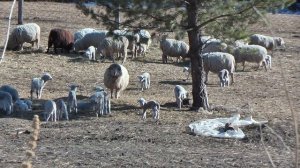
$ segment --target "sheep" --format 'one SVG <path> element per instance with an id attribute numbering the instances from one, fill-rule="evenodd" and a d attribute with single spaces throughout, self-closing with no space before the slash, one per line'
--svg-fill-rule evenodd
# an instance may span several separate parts
<path id="1" fill-rule="evenodd" d="M 92 28 L 83 28 L 85 29 L 78 30 L 78 31 L 74 33 L 74 42 L 76 42 L 76 41 L 81 39 L 88 33 L 95 32 L 96 30 Z"/>
<path id="2" fill-rule="evenodd" d="M 268 55 L 264 58 L 266 59 L 262 62 L 265 64 L 266 64 L 266 65 L 271 71 L 272 67 L 272 59 L 271 55 Z"/>
<path id="3" fill-rule="evenodd" d="M 258 45 L 241 45 L 239 46 L 238 46 L 233 49 L 233 53 L 235 60 L 236 63 L 242 63 L 243 67 L 243 72 L 245 68 L 245 62 L 253 62 L 258 64 L 257 71 L 262 64 L 262 62 L 264 67 L 267 72 L 266 63 L 265 65 L 264 61 L 267 55 L 267 51 L 266 48 L 263 47 Z M 230 70 L 229 71 L 230 73 Z"/>
<path id="4" fill-rule="evenodd" d="M 137 46 L 137 51 L 138 55 L 140 55 L 145 56 L 147 51 L 147 47 L 148 49 L 147 44 L 139 43 Z"/>
<path id="5" fill-rule="evenodd" d="M 220 86 L 222 87 L 229 86 L 230 80 L 229 75 L 229 71 L 226 69 L 221 70 L 218 74 L 219 80 L 220 78 Z"/>
<path id="6" fill-rule="evenodd" d="M 139 82 L 141 85 L 141 90 L 143 91 L 145 89 L 149 89 L 150 87 L 150 74 L 146 72 L 145 72 L 141 75 L 139 75 L 137 76 L 139 80 Z"/>
<path id="7" fill-rule="evenodd" d="M 57 111 L 57 119 L 59 120 L 66 119 L 64 120 L 69 120 L 68 109 L 67 111 L 67 106 L 63 100 L 64 99 L 58 99 L 57 101 L 56 99 Z"/>
<path id="8" fill-rule="evenodd" d="M 0 91 L 0 113 L 1 111 L 3 112 L 7 115 L 10 115 L 13 111 L 13 100 L 11 94 L 7 93 L 9 92 Z"/>
<path id="9" fill-rule="evenodd" d="M 33 49 L 34 45 L 36 45 L 36 48 L 39 49 L 40 37 L 40 26 L 35 23 L 29 23 L 21 25 L 20 25 L 15 28 L 14 28 L 9 37 L 7 45 L 7 49 L 10 50 L 23 50 L 23 45 L 25 42 L 30 43 L 31 43 Z"/>
<path id="10" fill-rule="evenodd" d="M 115 37 L 106 37 L 101 43 L 98 48 L 99 52 L 102 53 L 103 57 L 111 57 L 114 63 L 115 61 L 113 54 L 116 52 L 117 53 L 117 57 L 120 57 L 120 54 L 122 54 L 124 58 L 123 59 L 122 64 L 124 64 L 126 60 L 127 56 L 127 50 L 129 43 L 128 39 L 126 37 L 122 36 L 119 36 Z"/>
<path id="11" fill-rule="evenodd" d="M 276 48 L 278 47 L 282 47 L 285 48 L 285 43 L 283 39 L 279 37 L 272 37 L 259 34 L 254 34 L 252 35 L 251 35 L 249 40 L 250 40 L 249 44 L 252 45 L 259 45 L 266 48 L 268 50 L 272 51 Z"/>
<path id="12" fill-rule="evenodd" d="M 173 57 L 177 57 L 177 62 L 179 62 L 180 57 L 184 57 L 183 58 L 187 57 L 187 56 L 189 49 L 189 45 L 182 41 L 180 41 L 173 39 L 169 39 L 165 38 L 168 37 L 165 35 L 164 34 L 160 43 L 160 47 L 162 51 L 162 59 L 163 63 L 167 63 L 167 56 Z"/>
<path id="13" fill-rule="evenodd" d="M 14 111 L 17 112 L 28 112 L 32 110 L 32 101 L 28 100 L 22 100 L 21 99 L 17 100 L 14 104 Z"/>
<path id="14" fill-rule="evenodd" d="M 75 84 L 70 84 L 72 85 L 69 85 L 70 90 L 68 95 L 67 104 L 67 109 L 68 113 L 70 113 L 74 111 L 75 111 L 75 114 L 77 114 L 77 100 L 76 93 L 77 89 L 79 86 Z"/>
<path id="15" fill-rule="evenodd" d="M 57 108 L 56 103 L 52 100 L 47 100 L 44 105 L 44 119 L 47 123 L 49 120 L 51 116 L 51 121 L 54 122 L 52 121 L 56 122 L 57 118 Z"/>
<path id="16" fill-rule="evenodd" d="M 62 29 L 56 28 L 57 29 L 52 29 L 49 34 L 48 41 L 48 46 L 47 53 L 49 53 L 49 49 L 53 46 L 52 45 L 54 46 L 54 51 L 56 55 L 57 53 L 57 48 L 61 48 L 61 53 L 63 53 L 63 50 L 66 50 L 68 54 L 73 48 L 74 44 L 74 38 L 73 34 L 70 31 Z"/>
<path id="17" fill-rule="evenodd" d="M 90 95 L 90 100 L 95 106 L 96 116 L 101 115 L 101 116 L 110 114 L 111 112 L 111 108 L 110 101 L 109 97 L 107 93 L 102 87 L 98 87 L 97 89 L 96 87 L 96 91 L 91 97 Z"/>
<path id="18" fill-rule="evenodd" d="M 183 72 L 186 73 L 187 78 L 185 79 L 188 80 L 190 75 L 191 75 L 191 61 L 189 64 L 189 67 L 183 67 Z"/>
<path id="19" fill-rule="evenodd" d="M 30 92 L 31 96 L 31 101 L 33 98 L 33 92 L 36 92 L 37 98 L 38 99 L 40 99 L 42 94 L 43 89 L 48 81 L 53 79 L 51 75 L 49 73 L 45 73 L 39 78 L 33 78 L 31 82 L 31 88 Z"/>
<path id="20" fill-rule="evenodd" d="M 147 109 L 151 109 L 152 111 L 152 118 L 156 121 L 160 120 L 159 119 L 160 108 L 160 104 L 157 102 L 153 100 L 149 101 L 147 101 L 143 98 L 141 98 L 138 100 L 138 104 L 139 103 L 141 108 L 143 108 L 142 119 L 145 120 L 146 118 L 146 111 Z"/>
<path id="21" fill-rule="evenodd" d="M 214 73 L 218 73 L 223 69 L 227 69 L 231 77 L 231 82 L 234 83 L 234 74 L 233 74 L 235 70 L 235 60 L 234 56 L 228 53 L 218 52 L 212 52 L 208 53 L 202 54 L 203 64 L 204 70 L 206 73 L 205 83 L 209 82 L 208 81 L 208 75 L 209 71 L 213 72 Z"/>
<path id="22" fill-rule="evenodd" d="M 203 53 L 216 52 L 224 52 L 227 47 L 227 44 L 222 42 L 220 41 L 222 40 L 216 39 L 208 39 L 204 44 L 202 48 L 202 55 Z"/>
<path id="23" fill-rule="evenodd" d="M 134 30 L 135 31 L 129 31 L 125 29 L 126 30 L 115 30 L 111 33 L 114 35 L 119 36 L 123 36 L 127 38 L 129 42 L 127 49 L 131 50 L 132 56 L 132 58 L 136 58 L 137 56 L 137 51 L 138 47 L 137 45 L 140 41 L 140 34 L 139 36 L 138 31 Z"/>
<path id="24" fill-rule="evenodd" d="M 180 110 L 183 104 L 183 101 L 186 99 L 188 99 L 188 93 L 182 86 L 178 85 L 176 85 L 174 89 L 174 92 L 177 105 Z"/>
<path id="25" fill-rule="evenodd" d="M 91 46 L 98 47 L 100 44 L 104 39 L 105 38 L 108 31 L 104 30 L 100 30 L 102 31 L 97 31 L 91 32 L 86 34 L 83 38 L 76 41 L 75 40 L 74 46 L 74 50 L 77 52 L 82 50 L 86 50 L 87 48 Z M 98 50 L 99 52 L 99 47 Z"/>
<path id="26" fill-rule="evenodd" d="M 84 57 L 89 59 L 90 60 L 96 61 L 94 60 L 96 60 L 95 55 L 96 57 L 96 48 L 93 46 L 89 46 L 91 47 L 87 47 L 89 48 L 85 51 L 84 56 Z"/>
<path id="27" fill-rule="evenodd" d="M 129 81 L 129 75 L 127 70 L 123 65 L 117 64 L 111 64 L 106 70 L 104 74 L 104 84 L 111 92 L 111 98 L 113 98 L 113 93 L 115 89 L 115 98 L 118 99 L 121 91 L 125 90 L 128 85 Z"/>
<path id="28" fill-rule="evenodd" d="M 147 30 L 141 29 L 136 31 L 138 32 L 137 33 L 140 37 L 139 43 L 144 44 L 146 44 L 146 49 L 150 49 L 149 48 L 152 42 L 151 37 L 151 35 Z"/>
<path id="29" fill-rule="evenodd" d="M 13 86 L 7 85 L 3 85 L 0 87 L 0 91 L 8 92 L 12 97 L 13 101 L 14 102 L 15 102 L 21 98 L 19 98 L 19 94 L 18 92 Z"/>

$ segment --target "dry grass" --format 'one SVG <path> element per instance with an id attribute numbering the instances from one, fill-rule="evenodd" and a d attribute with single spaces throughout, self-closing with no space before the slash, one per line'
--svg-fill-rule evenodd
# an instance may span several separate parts
<path id="1" fill-rule="evenodd" d="M 191 91 L 191 81 L 183 82 L 186 76 L 182 72 L 182 68 L 188 62 L 178 63 L 162 64 L 160 50 L 154 44 L 147 55 L 134 60 L 129 59 L 125 64 L 130 74 L 130 83 L 128 89 L 123 92 L 120 99 L 112 101 L 112 116 L 97 119 L 94 113 L 88 112 L 82 112 L 77 116 L 71 116 L 71 122 L 42 123 L 38 145 L 35 151 L 37 156 L 33 166 L 38 167 L 157 167 L 271 167 L 270 163 L 262 145 L 259 129 L 248 128 L 244 130 L 248 138 L 242 141 L 193 136 L 185 133 L 185 128 L 190 122 L 204 118 L 227 117 L 233 112 L 241 112 L 243 116 L 252 115 L 254 119 L 263 120 L 269 120 L 268 127 L 263 129 L 263 141 L 273 160 L 275 165 L 279 167 L 293 167 L 293 154 L 287 147 L 293 150 L 295 142 L 292 119 L 283 87 L 278 58 L 281 58 L 283 70 L 286 74 L 286 83 L 296 112 L 300 105 L 299 61 L 300 39 L 294 36 L 300 34 L 299 16 L 283 15 L 268 15 L 276 35 L 284 38 L 288 47 L 286 51 L 276 51 L 273 60 L 273 70 L 266 72 L 262 69 L 254 72 L 253 65 L 246 63 L 246 72 L 236 71 L 236 83 L 228 88 L 220 89 L 216 74 L 210 74 L 208 87 L 209 101 L 214 107 L 213 114 L 194 113 L 186 108 L 180 111 L 176 109 L 173 87 L 177 84 L 182 84 L 187 90 Z M 73 54 L 65 54 L 57 55 L 36 51 L 13 52 L 9 51 L 0 67 L 0 84 L 12 84 L 19 90 L 22 98 L 29 97 L 30 78 L 39 76 L 44 71 L 50 72 L 54 79 L 46 85 L 42 99 L 53 99 L 67 96 L 68 90 L 66 83 L 74 82 L 84 86 L 78 93 L 82 97 L 89 96 L 96 84 L 103 85 L 103 78 L 104 70 L 112 63 L 108 60 L 104 63 L 83 61 L 79 55 Z M 25 2 L 24 22 L 35 22 L 40 25 L 42 34 L 42 47 L 46 50 L 48 34 L 52 28 L 64 28 L 74 32 L 80 28 L 91 27 L 99 29 L 105 28 L 100 24 L 95 24 L 91 19 L 87 18 L 71 4 L 43 2 Z M 30 129 L 30 125 L 33 114 L 40 114 L 41 108 L 36 105 L 44 101 L 34 101 L 35 107 L 34 113 L 25 114 L 23 119 L 18 115 L 8 118 L 0 118 L 0 167 L 18 167 L 21 163 L 29 135 L 23 134 L 16 139 L 14 135 L 16 129 Z M 160 102 L 162 106 L 160 123 L 156 125 L 149 116 L 146 122 L 141 121 L 137 101 L 141 97 L 148 99 L 154 99 Z M 5 37 L 7 18 L 9 11 L 9 2 L 0 2 L 0 30 L 4 33 L 0 35 L 1 42 Z M 152 83 L 150 89 L 142 92 L 138 89 L 137 76 L 146 70 L 151 73 Z M 253 32 L 269 34 L 269 30 L 265 30 L 263 24 L 259 24 L 250 28 Z M 15 8 L 13 23 L 17 23 Z M 278 135 L 285 141 L 284 145 Z"/>

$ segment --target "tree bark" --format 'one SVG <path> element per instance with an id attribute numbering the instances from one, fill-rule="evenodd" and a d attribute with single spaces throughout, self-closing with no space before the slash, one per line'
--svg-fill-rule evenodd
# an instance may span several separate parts
<path id="1" fill-rule="evenodd" d="M 198 10 L 197 1 L 195 0 L 187 0 L 187 6 L 186 4 L 188 19 L 188 33 L 189 43 L 190 47 L 188 55 L 191 61 L 192 86 L 192 90 L 193 100 L 192 109 L 195 110 L 199 110 L 201 106 L 202 108 L 206 110 L 209 108 L 207 95 L 206 86 L 204 83 L 204 79 L 203 62 L 200 54 L 203 43 L 199 43 L 199 32 L 201 32 L 197 26 L 197 19 L 198 15 L 197 10 Z"/>
<path id="2" fill-rule="evenodd" d="M 23 24 L 23 8 L 24 0 L 18 0 L 18 24 L 21 25 Z"/>

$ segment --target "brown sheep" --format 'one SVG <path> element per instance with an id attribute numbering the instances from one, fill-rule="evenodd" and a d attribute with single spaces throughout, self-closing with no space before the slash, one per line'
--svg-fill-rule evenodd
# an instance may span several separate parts
<path id="1" fill-rule="evenodd" d="M 53 46 L 52 45 L 54 46 L 54 51 L 57 55 L 57 48 L 61 48 L 61 52 L 63 53 L 63 50 L 66 50 L 68 54 L 69 52 L 69 51 L 73 49 L 74 41 L 74 37 L 72 33 L 66 30 L 57 28 L 58 29 L 52 29 L 50 32 L 48 40 L 48 46 L 47 53 L 49 52 L 49 48 Z"/>

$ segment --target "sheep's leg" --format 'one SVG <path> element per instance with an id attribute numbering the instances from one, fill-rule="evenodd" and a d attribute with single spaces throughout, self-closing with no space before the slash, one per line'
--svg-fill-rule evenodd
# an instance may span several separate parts
<path id="1" fill-rule="evenodd" d="M 127 56 L 127 49 L 124 49 L 123 53 L 124 57 L 122 64 L 124 64 L 126 60 Z"/>
<path id="2" fill-rule="evenodd" d="M 231 79 L 231 84 L 235 83 L 234 82 L 234 74 L 232 73 L 230 73 Z M 230 83 L 230 82 L 229 81 L 229 83 Z"/>
<path id="3" fill-rule="evenodd" d="M 30 91 L 31 99 L 32 101 L 33 99 L 33 92 L 35 92 L 31 89 Z"/>
<path id="4" fill-rule="evenodd" d="M 52 46 L 52 42 L 50 40 L 48 43 L 48 48 L 46 52 L 48 53 L 51 46 Z"/>
<path id="5" fill-rule="evenodd" d="M 176 102 L 179 109 L 181 109 L 181 105 L 180 100 L 179 98 L 176 98 Z"/>
<path id="6" fill-rule="evenodd" d="M 162 54 L 162 60 L 164 64 L 167 63 L 167 55 Z"/>
<path id="7" fill-rule="evenodd" d="M 119 92 L 121 91 L 117 90 L 116 89 L 115 96 L 117 100 L 119 97 L 120 92 L 119 94 Z"/>
<path id="8" fill-rule="evenodd" d="M 245 61 L 242 62 L 243 70 L 244 72 L 245 66 Z"/>
<path id="9" fill-rule="evenodd" d="M 146 118 L 146 109 L 144 109 L 143 112 L 142 116 L 142 120 L 145 120 Z"/>
<path id="10" fill-rule="evenodd" d="M 111 89 L 111 99 L 113 99 L 113 89 Z"/>
<path id="11" fill-rule="evenodd" d="M 207 84 L 208 80 L 208 75 L 209 71 L 208 70 L 205 74 L 205 82 L 203 83 Z"/>
<path id="12" fill-rule="evenodd" d="M 48 115 L 46 121 L 47 123 L 52 115 L 53 111 L 51 111 Z"/>
<path id="13" fill-rule="evenodd" d="M 57 116 L 57 114 L 55 110 L 54 112 L 54 122 L 56 122 Z"/>

